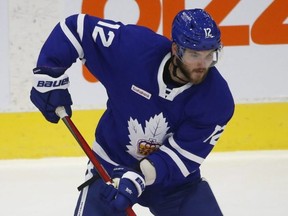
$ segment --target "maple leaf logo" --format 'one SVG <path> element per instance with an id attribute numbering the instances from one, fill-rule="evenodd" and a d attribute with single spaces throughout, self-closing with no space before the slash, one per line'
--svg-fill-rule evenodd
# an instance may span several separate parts
<path id="1" fill-rule="evenodd" d="M 135 158 L 139 160 L 148 155 L 156 150 L 161 146 L 164 139 L 166 138 L 168 129 L 169 129 L 168 124 L 162 113 L 150 118 L 149 121 L 145 121 L 145 126 L 144 131 L 142 126 L 137 119 L 133 119 L 130 117 L 128 124 L 129 135 L 130 141 L 130 145 L 127 145 L 128 152 Z"/>

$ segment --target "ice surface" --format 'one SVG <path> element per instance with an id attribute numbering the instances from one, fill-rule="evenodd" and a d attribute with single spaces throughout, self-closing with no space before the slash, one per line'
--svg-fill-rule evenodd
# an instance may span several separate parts
<path id="1" fill-rule="evenodd" d="M 268 216 L 273 215 L 278 216 L 287 215 L 288 209 L 288 151 L 253 151 L 255 152 L 212 153 L 202 165 L 202 174 L 209 182 L 216 196 L 224 214 L 228 216 Z M 1 215 L 6 216 L 49 216 L 54 215 L 69 216 L 73 215 L 74 208 L 78 195 L 77 186 L 82 183 L 87 160 L 84 156 L 79 158 L 57 158 L 26 160 L 0 160 L 0 191 Z M 133 207 L 138 216 L 147 216 L 152 215 L 147 209 L 137 205 Z"/>

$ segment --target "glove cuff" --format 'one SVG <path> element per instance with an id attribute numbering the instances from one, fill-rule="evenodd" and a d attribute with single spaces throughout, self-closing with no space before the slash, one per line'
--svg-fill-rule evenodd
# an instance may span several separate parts
<path id="1" fill-rule="evenodd" d="M 131 181 L 135 186 L 138 192 L 138 198 L 141 195 L 145 188 L 145 182 L 144 178 L 140 175 L 136 173 L 131 171 L 127 171 L 127 172 L 123 174 L 122 179 L 126 178 L 127 179 Z"/>

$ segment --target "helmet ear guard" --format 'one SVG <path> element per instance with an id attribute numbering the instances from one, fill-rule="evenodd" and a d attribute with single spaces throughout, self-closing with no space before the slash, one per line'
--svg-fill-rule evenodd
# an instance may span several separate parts
<path id="1" fill-rule="evenodd" d="M 214 51 L 213 56 L 213 60 L 210 66 L 211 67 L 212 67 L 218 62 L 222 55 L 222 44 L 221 47 Z"/>

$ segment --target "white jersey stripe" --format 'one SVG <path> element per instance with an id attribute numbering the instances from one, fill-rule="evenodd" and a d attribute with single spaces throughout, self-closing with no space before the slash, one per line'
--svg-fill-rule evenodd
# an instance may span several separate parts
<path id="1" fill-rule="evenodd" d="M 89 185 L 83 188 L 79 204 L 78 213 L 77 211 L 77 216 L 82 216 L 83 214 L 83 213 L 85 206 L 86 201 L 89 188 Z M 92 175 L 91 170 L 92 170 L 94 166 L 91 161 L 87 164 L 87 171 L 88 171 L 86 175 L 85 176 L 85 181 L 86 181 L 93 177 L 93 173 Z"/>
<path id="2" fill-rule="evenodd" d="M 172 135 L 168 140 L 171 146 L 182 155 L 186 158 L 199 164 L 202 164 L 204 160 L 204 158 L 200 157 L 181 148 L 176 142 L 173 137 Z"/>
<path id="3" fill-rule="evenodd" d="M 187 177 L 190 173 L 188 169 L 187 169 L 185 165 L 177 155 L 177 154 L 167 147 L 163 145 L 159 149 L 169 155 L 176 164 L 180 170 L 183 175 L 183 176 Z"/>
<path id="4" fill-rule="evenodd" d="M 81 41 L 83 40 L 84 28 L 84 22 L 85 14 L 79 14 L 77 20 L 77 32 L 79 36 Z"/>
<path id="5" fill-rule="evenodd" d="M 110 159 L 110 158 L 101 146 L 95 141 L 94 141 L 92 150 L 100 157 L 107 162 L 115 166 L 118 166 L 119 164 Z"/>
<path id="6" fill-rule="evenodd" d="M 88 186 L 86 187 L 82 190 L 82 192 L 81 199 L 79 204 L 78 213 L 77 211 L 77 216 L 82 216 L 83 214 L 84 209 L 87 197 L 89 186 Z"/>
<path id="7" fill-rule="evenodd" d="M 67 37 L 73 45 L 77 52 L 80 59 L 83 59 L 84 55 L 83 49 L 82 48 L 80 44 L 74 36 L 70 30 L 67 26 L 65 22 L 66 21 L 61 21 L 60 24 L 62 30 Z"/>

